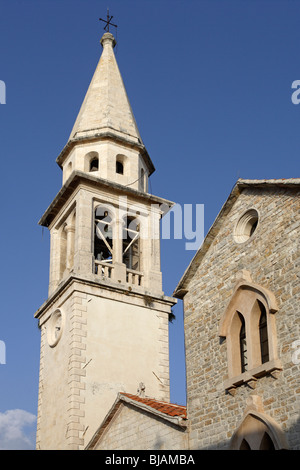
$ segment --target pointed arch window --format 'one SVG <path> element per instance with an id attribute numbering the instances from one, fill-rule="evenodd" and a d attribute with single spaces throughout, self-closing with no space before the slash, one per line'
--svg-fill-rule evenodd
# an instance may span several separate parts
<path id="1" fill-rule="evenodd" d="M 259 301 L 258 300 L 259 307 L 261 311 L 261 313 L 259 323 L 260 348 L 261 350 L 261 360 L 262 364 L 267 362 L 269 359 L 269 350 L 268 341 L 267 320 L 267 315 L 266 310 L 263 304 Z"/>
<path id="2" fill-rule="evenodd" d="M 243 439 L 239 448 L 239 450 L 251 450 L 251 449 L 246 439 Z"/>
<path id="3" fill-rule="evenodd" d="M 246 333 L 245 322 L 244 318 L 242 314 L 238 312 L 238 314 L 241 324 L 239 336 L 240 348 L 241 369 L 241 372 L 245 372 L 247 369 L 248 364 L 247 353 L 247 346 Z"/>
<path id="4" fill-rule="evenodd" d="M 278 424 L 261 409 L 260 411 L 253 410 L 246 412 L 242 422 L 233 435 L 230 442 L 230 450 L 275 450 L 288 449 L 288 444 L 283 431 Z"/>
<path id="5" fill-rule="evenodd" d="M 259 450 L 275 450 L 275 447 L 273 442 L 271 438 L 267 432 L 265 432 L 262 438 L 260 445 Z"/>
<path id="6" fill-rule="evenodd" d="M 245 383 L 254 388 L 258 378 L 270 373 L 273 377 L 278 377 L 278 372 L 283 368 L 277 354 L 277 340 L 275 318 L 275 313 L 277 309 L 276 301 L 272 293 L 266 289 L 253 283 L 250 278 L 251 282 L 243 280 L 238 282 L 233 295 L 223 316 L 220 326 L 220 337 L 226 338 L 227 348 L 228 379 L 225 380 L 225 388 L 233 393 L 235 388 Z"/>

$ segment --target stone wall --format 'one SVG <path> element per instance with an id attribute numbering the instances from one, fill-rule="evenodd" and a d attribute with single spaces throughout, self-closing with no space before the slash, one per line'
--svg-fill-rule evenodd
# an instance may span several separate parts
<path id="1" fill-rule="evenodd" d="M 264 413 L 276 421 L 285 433 L 289 448 L 300 449 L 299 435 L 300 431 L 300 366 L 292 362 L 293 342 L 300 339 L 299 252 L 299 194 L 292 190 L 280 188 L 258 189 L 260 188 L 245 188 L 232 207 L 188 287 L 189 291 L 184 297 L 187 382 L 187 408 L 190 425 L 190 448 L 227 449 L 231 438 L 242 421 L 250 396 L 260 397 Z M 255 390 L 245 384 L 237 387 L 234 397 L 225 391 L 224 382 L 228 377 L 226 340 L 222 342 L 219 336 L 220 321 L 231 297 L 236 283 L 236 275 L 242 270 L 247 270 L 251 275 L 253 282 L 267 288 L 275 295 L 279 308 L 275 315 L 276 320 L 278 353 L 283 369 L 275 379 L 270 374 L 257 379 Z M 245 243 L 236 243 L 233 237 L 234 227 L 241 216 L 247 209 L 255 208 L 259 214 L 259 224 L 253 236 Z"/>
<path id="2" fill-rule="evenodd" d="M 187 449 L 187 434 L 184 429 L 156 416 L 150 414 L 146 411 L 141 410 L 137 410 L 129 404 L 123 403 L 115 416 L 109 427 L 100 440 L 95 450 L 182 450 Z"/>

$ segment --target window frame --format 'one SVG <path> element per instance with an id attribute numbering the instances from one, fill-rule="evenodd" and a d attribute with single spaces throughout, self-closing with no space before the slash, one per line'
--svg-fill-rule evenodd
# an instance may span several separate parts
<path id="1" fill-rule="evenodd" d="M 270 291 L 252 282 L 241 280 L 236 285 L 234 292 L 221 320 L 219 334 L 220 337 L 226 339 L 227 349 L 228 378 L 224 381 L 225 389 L 233 392 L 235 388 L 243 384 L 248 384 L 251 388 L 255 388 L 257 380 L 261 377 L 270 374 L 276 377 L 278 372 L 282 369 L 281 363 L 277 355 L 277 340 L 275 318 L 275 314 L 278 309 L 275 297 Z M 261 346 L 259 326 L 261 315 L 264 308 L 267 322 L 266 328 L 268 339 L 268 352 L 269 356 L 267 361 L 263 362 L 261 355 Z M 240 343 L 240 339 L 241 321 L 237 314 L 242 315 L 245 321 L 245 326 L 248 360 L 248 365 L 247 370 L 242 371 Z"/>

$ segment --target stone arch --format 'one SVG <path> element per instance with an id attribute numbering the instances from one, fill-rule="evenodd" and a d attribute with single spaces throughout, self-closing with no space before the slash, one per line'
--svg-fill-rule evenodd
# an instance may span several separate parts
<path id="1" fill-rule="evenodd" d="M 244 277 L 238 281 L 228 305 L 221 319 L 219 330 L 219 337 L 226 338 L 227 348 L 228 378 L 224 387 L 229 390 L 232 385 L 247 383 L 251 386 L 255 385 L 256 378 L 271 372 L 282 369 L 278 359 L 276 326 L 274 314 L 278 309 L 275 297 L 269 290 L 259 285 L 252 282 L 249 273 L 243 272 Z M 243 317 L 245 324 L 244 353 L 241 349 L 241 341 L 240 334 L 241 322 L 239 318 Z M 243 365 L 244 359 L 247 359 L 247 369 Z M 262 325 L 261 319 L 265 314 L 265 320 Z"/>
<path id="2" fill-rule="evenodd" d="M 251 410 L 246 413 L 242 422 L 232 436 L 230 443 L 230 450 L 279 450 L 288 449 L 288 445 L 284 433 L 278 423 L 269 416 L 261 412 Z"/>
<path id="3" fill-rule="evenodd" d="M 84 170 L 87 172 L 92 172 L 99 171 L 100 167 L 98 166 L 100 165 L 99 160 L 99 156 L 98 152 L 94 151 L 91 151 L 87 153 L 84 158 Z"/>
<path id="4" fill-rule="evenodd" d="M 219 334 L 220 337 L 226 337 L 228 333 L 229 327 L 236 310 L 235 306 L 239 300 L 239 297 L 248 290 L 257 294 L 258 298 L 261 297 L 261 299 L 266 305 L 269 313 L 275 313 L 278 311 L 278 307 L 275 296 L 272 292 L 265 288 L 257 284 L 253 283 L 248 273 L 248 279 L 241 279 L 236 285 L 233 294 L 227 307 L 223 315 L 220 323 Z"/>

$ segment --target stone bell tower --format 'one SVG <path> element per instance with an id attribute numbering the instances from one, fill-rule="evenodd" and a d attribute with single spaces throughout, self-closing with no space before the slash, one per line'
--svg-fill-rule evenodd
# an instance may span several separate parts
<path id="1" fill-rule="evenodd" d="M 50 273 L 48 299 L 35 314 L 41 330 L 41 347 L 37 438 L 37 449 L 83 449 L 106 415 L 120 391 L 136 394 L 141 383 L 146 395 L 162 400 L 169 401 L 169 374 L 168 319 L 175 300 L 163 295 L 160 263 L 159 222 L 172 205 L 170 201 L 148 194 L 148 179 L 155 169 L 140 136 L 114 55 L 115 39 L 111 33 L 105 33 L 101 40 L 103 51 L 68 141 L 56 161 L 63 172 L 62 187 L 38 223 L 50 230 Z"/>

